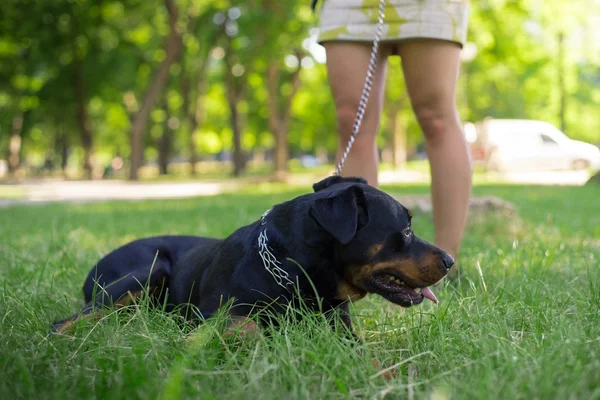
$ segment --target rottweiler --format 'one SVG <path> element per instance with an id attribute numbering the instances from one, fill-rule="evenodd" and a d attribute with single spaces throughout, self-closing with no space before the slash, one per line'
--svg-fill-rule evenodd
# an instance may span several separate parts
<path id="1" fill-rule="evenodd" d="M 307 300 L 306 304 L 317 304 L 320 312 L 337 311 L 349 333 L 354 337 L 347 302 L 359 300 L 369 293 L 375 293 L 395 304 L 406 307 L 419 304 L 426 298 L 437 303 L 437 299 L 430 288 L 445 277 L 454 263 L 453 258 L 443 250 L 417 237 L 413 232 L 410 212 L 394 198 L 368 184 L 362 178 L 331 176 L 313 185 L 314 192 L 273 206 L 254 222 L 238 229 L 224 239 L 189 236 L 164 236 L 139 239 L 120 247 L 102 258 L 88 274 L 83 287 L 85 307 L 72 317 L 53 323 L 54 332 L 62 332 L 82 315 L 92 315 L 104 306 L 123 306 L 143 293 L 148 293 L 170 311 L 181 313 L 183 320 L 200 322 L 214 315 L 225 304 L 229 304 L 231 319 L 250 317 L 265 311 L 281 312 L 299 300 Z"/>

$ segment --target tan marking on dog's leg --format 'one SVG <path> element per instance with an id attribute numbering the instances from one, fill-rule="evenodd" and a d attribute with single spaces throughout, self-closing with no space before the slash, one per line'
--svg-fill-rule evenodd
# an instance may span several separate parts
<path id="1" fill-rule="evenodd" d="M 82 314 L 78 314 L 74 316 L 70 319 L 62 323 L 56 331 L 55 334 L 59 335 L 70 332 L 73 326 L 77 321 L 82 320 L 86 320 L 95 317 L 99 320 L 102 314 L 98 311 L 97 312 L 93 312 Z"/>
<path id="2" fill-rule="evenodd" d="M 114 304 L 117 308 L 121 308 L 126 307 L 135 303 L 137 299 L 138 299 L 142 296 L 144 292 L 141 290 L 133 292 L 129 291 L 128 291 L 117 300 Z"/>
<path id="3" fill-rule="evenodd" d="M 379 375 L 383 380 L 388 381 L 398 377 L 398 373 L 396 369 L 390 370 L 386 370 L 382 368 L 381 367 L 379 361 L 376 359 L 372 359 L 372 363 L 375 369 L 380 375 Z"/>
<path id="4" fill-rule="evenodd" d="M 61 335 L 71 330 L 72 326 L 75 322 L 78 319 L 76 318 L 69 320 L 63 322 L 58 328 L 55 333 L 59 335 Z"/>
<path id="5" fill-rule="evenodd" d="M 243 338 L 251 337 L 255 337 L 259 334 L 260 330 L 259 326 L 251 319 L 247 317 L 233 317 L 233 321 L 228 325 L 224 336 L 229 337 L 235 334 Z"/>

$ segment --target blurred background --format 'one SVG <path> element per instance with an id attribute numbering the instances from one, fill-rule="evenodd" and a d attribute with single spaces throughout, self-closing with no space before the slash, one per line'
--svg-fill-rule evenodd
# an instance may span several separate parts
<path id="1" fill-rule="evenodd" d="M 3 197 L 19 196 L 5 188 L 30 182 L 109 180 L 118 181 L 228 179 L 232 177 L 265 177 L 285 180 L 291 173 L 312 171 L 315 175 L 331 173 L 337 141 L 335 112 L 327 81 L 324 49 L 316 43 L 317 15 L 310 10 L 310 0 L 51 0 L 3 0 L 0 10 L 0 179 L 4 184 Z M 518 180 L 519 173 L 540 176 L 550 182 L 584 183 L 600 166 L 600 0 L 484 0 L 471 2 L 468 42 L 462 51 L 462 66 L 457 98 L 477 176 Z M 409 105 L 398 58 L 392 57 L 379 142 L 383 183 L 429 179 L 421 133 Z"/>

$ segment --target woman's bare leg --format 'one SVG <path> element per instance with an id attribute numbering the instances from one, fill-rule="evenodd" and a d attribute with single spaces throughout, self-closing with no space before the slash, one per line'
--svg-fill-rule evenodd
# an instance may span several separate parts
<path id="1" fill-rule="evenodd" d="M 329 82 L 335 102 L 338 128 L 339 140 L 336 162 L 340 159 L 345 149 L 351 134 L 366 76 L 372 45 L 368 44 L 345 42 L 328 42 L 324 44 L 326 50 L 328 77 Z M 357 136 L 342 171 L 342 176 L 357 176 L 366 179 L 370 185 L 378 187 L 378 154 L 375 140 L 378 131 L 383 102 L 384 89 L 387 67 L 387 49 L 381 45 L 379 56 L 367 107 Z"/>
<path id="2" fill-rule="evenodd" d="M 455 101 L 460 59 L 460 47 L 454 43 L 438 40 L 416 40 L 401 43 L 397 47 L 397 52 L 401 56 L 403 69 L 408 92 L 415 113 L 424 135 L 426 149 L 431 167 L 433 214 L 436 244 L 456 258 L 458 254 L 465 227 L 471 188 L 471 168 L 470 159 Z"/>

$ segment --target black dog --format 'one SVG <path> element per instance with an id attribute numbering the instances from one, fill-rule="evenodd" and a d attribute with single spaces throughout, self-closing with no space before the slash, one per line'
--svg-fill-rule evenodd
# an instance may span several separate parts
<path id="1" fill-rule="evenodd" d="M 351 321 L 347 313 L 349 300 L 359 300 L 368 293 L 375 293 L 400 306 L 407 307 L 421 303 L 425 297 L 438 302 L 429 287 L 444 278 L 454 262 L 451 256 L 433 245 L 416 237 L 411 228 L 411 213 L 390 196 L 370 186 L 362 179 L 333 176 L 313 185 L 314 192 L 274 206 L 255 222 L 240 228 L 224 239 L 178 236 L 151 237 L 134 241 L 105 256 L 89 274 L 83 288 L 86 305 L 80 313 L 54 324 L 54 330 L 62 332 L 81 315 L 89 315 L 100 306 L 123 305 L 142 293 L 144 286 L 162 304 L 178 308 L 187 320 L 197 320 L 210 317 L 224 304 L 231 302 L 231 317 L 247 317 L 267 308 L 278 312 L 297 299 L 320 299 L 320 311 L 340 310 L 344 324 L 352 331 Z"/>

